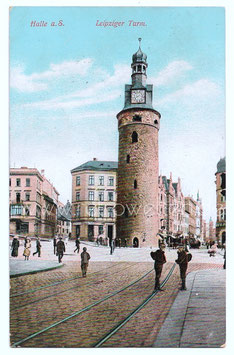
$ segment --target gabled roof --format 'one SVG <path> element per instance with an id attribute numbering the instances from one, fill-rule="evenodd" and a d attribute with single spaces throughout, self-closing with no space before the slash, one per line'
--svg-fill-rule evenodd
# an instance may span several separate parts
<path id="1" fill-rule="evenodd" d="M 172 183 L 174 189 L 177 194 L 177 189 L 178 183 Z"/>
<path id="2" fill-rule="evenodd" d="M 98 171 L 102 171 L 117 170 L 118 166 L 118 162 L 112 161 L 105 161 L 91 160 L 93 161 L 89 161 L 71 170 L 71 173 L 81 171 L 89 170 Z"/>

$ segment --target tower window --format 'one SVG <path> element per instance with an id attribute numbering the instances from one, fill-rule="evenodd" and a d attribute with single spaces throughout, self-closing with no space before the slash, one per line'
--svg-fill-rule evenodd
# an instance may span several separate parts
<path id="1" fill-rule="evenodd" d="M 154 120 L 154 124 L 158 124 L 158 120 Z"/>
<path id="2" fill-rule="evenodd" d="M 138 142 L 138 135 L 136 131 L 135 130 L 132 134 L 132 143 Z"/>
<path id="3" fill-rule="evenodd" d="M 146 69 L 145 65 L 144 67 L 143 65 L 143 71 L 147 70 Z"/>
<path id="4" fill-rule="evenodd" d="M 140 72 L 141 72 L 141 65 L 138 65 L 137 67 L 137 71 Z"/>
<path id="5" fill-rule="evenodd" d="M 133 121 L 137 122 L 141 122 L 142 121 L 142 117 L 139 115 L 134 115 L 133 117 Z"/>
<path id="6" fill-rule="evenodd" d="M 133 72 L 136 72 L 136 66 L 133 67 Z"/>
<path id="7" fill-rule="evenodd" d="M 130 163 L 130 155 L 127 155 L 127 160 L 126 158 L 127 163 Z"/>
<path id="8" fill-rule="evenodd" d="M 137 180 L 134 180 L 134 189 L 137 189 Z"/>

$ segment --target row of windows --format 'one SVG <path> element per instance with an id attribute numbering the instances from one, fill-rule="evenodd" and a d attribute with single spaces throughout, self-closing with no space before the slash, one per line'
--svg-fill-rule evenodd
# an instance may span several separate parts
<path id="1" fill-rule="evenodd" d="M 20 187 L 21 185 L 21 179 L 20 178 L 16 178 L 16 185 L 14 186 Z M 30 183 L 30 178 L 26 178 L 26 182 L 25 185 L 26 187 L 30 187 L 31 186 Z M 9 180 L 9 186 L 11 186 L 11 177 Z"/>
<path id="2" fill-rule="evenodd" d="M 95 217 L 95 206 L 88 206 L 88 216 L 91 217 Z M 99 206 L 98 209 L 98 216 L 99 218 L 103 218 L 105 213 L 104 214 L 105 210 L 104 206 Z M 112 207 L 107 207 L 107 217 L 112 218 L 114 217 L 114 208 Z M 80 217 L 80 213 L 81 209 L 79 205 L 76 207 L 76 211 L 75 213 L 76 217 Z"/>
<path id="3" fill-rule="evenodd" d="M 16 203 L 21 203 L 21 198 L 22 200 L 21 193 L 19 192 L 17 192 L 15 196 L 16 196 Z M 25 192 L 25 201 L 30 201 L 30 194 L 29 192 Z M 41 197 L 39 193 L 37 193 L 36 199 L 39 204 L 41 201 Z M 11 194 L 10 197 L 11 199 Z"/>
<path id="4" fill-rule="evenodd" d="M 140 72 L 138 73 L 142 72 L 145 72 L 146 71 L 146 67 L 147 66 L 143 65 L 138 64 L 138 65 L 133 66 L 133 73 Z"/>
<path id="5" fill-rule="evenodd" d="M 94 201 L 95 199 L 95 192 L 93 191 L 89 191 L 88 194 L 88 200 L 90 201 Z M 108 196 L 107 200 L 110 201 L 114 201 L 114 192 L 110 191 L 108 192 Z M 98 201 L 104 201 L 104 193 L 105 192 L 102 191 L 98 192 Z M 76 192 L 76 201 L 80 201 L 80 192 Z"/>
<path id="6" fill-rule="evenodd" d="M 89 175 L 88 184 L 91 185 L 95 185 L 95 176 L 93 175 Z M 108 179 L 108 186 L 114 186 L 114 178 L 113 176 L 109 176 Z M 98 182 L 100 186 L 104 186 L 104 176 L 99 176 L 98 178 Z M 76 179 L 76 186 L 79 186 L 81 183 L 81 176 L 77 176 Z"/>

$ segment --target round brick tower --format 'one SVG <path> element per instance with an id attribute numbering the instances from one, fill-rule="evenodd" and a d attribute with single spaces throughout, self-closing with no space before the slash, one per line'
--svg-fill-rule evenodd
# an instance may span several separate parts
<path id="1" fill-rule="evenodd" d="M 117 238 L 120 238 L 123 244 L 138 247 L 157 246 L 158 220 L 158 134 L 161 114 L 152 107 L 152 102 L 153 86 L 145 84 L 147 78 L 146 71 L 148 66 L 147 61 L 147 56 L 142 52 L 139 38 L 139 48 L 132 58 L 132 85 L 125 85 L 125 104 L 123 110 L 117 114 L 119 134 L 119 158 L 117 188 Z"/>

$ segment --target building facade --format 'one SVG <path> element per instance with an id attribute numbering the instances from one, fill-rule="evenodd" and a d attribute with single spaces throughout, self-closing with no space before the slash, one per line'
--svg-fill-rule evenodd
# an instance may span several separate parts
<path id="1" fill-rule="evenodd" d="M 186 198 L 185 196 L 185 210 L 189 216 L 189 227 L 188 236 L 191 238 L 195 238 L 196 236 L 196 206 L 197 206 L 196 202 L 191 196 L 187 196 Z"/>
<path id="2" fill-rule="evenodd" d="M 216 182 L 216 206 L 217 212 L 216 233 L 216 241 L 222 244 L 226 243 L 226 158 L 221 158 L 217 165 L 216 179 L 215 184 Z"/>
<path id="3" fill-rule="evenodd" d="M 10 184 L 9 192 L 10 194 L 9 198 L 10 208 L 10 233 L 14 234 L 36 236 L 40 235 L 40 236 L 49 238 L 53 237 L 56 231 L 56 216 L 59 193 L 49 181 L 45 177 L 43 171 L 41 172 L 34 168 L 20 167 L 22 168 L 11 168 L 10 171 L 9 186 Z"/>
<path id="4" fill-rule="evenodd" d="M 118 164 L 117 162 L 109 161 L 99 161 L 94 158 L 93 161 L 89 161 L 71 170 L 72 178 L 72 238 L 80 237 L 81 240 L 95 241 L 99 237 L 106 244 L 116 237 L 116 215 L 115 211 L 116 201 L 116 179 Z"/>
<path id="5" fill-rule="evenodd" d="M 64 238 L 71 238 L 71 204 L 68 200 L 67 203 L 65 205 L 60 202 L 58 203 L 57 214 L 57 233 L 56 231 L 57 236 Z"/>
<path id="6" fill-rule="evenodd" d="M 153 86 L 146 84 L 147 74 L 147 56 L 142 51 L 140 45 L 138 50 L 132 57 L 132 62 L 131 66 L 132 70 L 132 81 L 131 85 L 125 85 L 125 101 L 124 108 L 117 114 L 119 135 L 119 147 L 117 193 L 117 237 L 126 241 L 128 246 L 158 246 L 157 234 L 160 226 L 158 211 L 158 133 L 160 125 L 160 113 L 155 110 L 152 105 Z"/>

